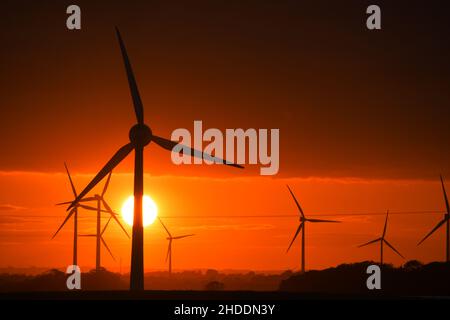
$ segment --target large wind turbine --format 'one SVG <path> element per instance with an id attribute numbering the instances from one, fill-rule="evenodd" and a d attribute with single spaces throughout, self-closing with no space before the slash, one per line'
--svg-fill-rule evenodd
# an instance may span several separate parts
<path id="1" fill-rule="evenodd" d="M 95 234 L 80 234 L 81 237 L 96 237 L 97 241 L 96 252 L 96 271 L 99 271 L 101 268 L 100 259 L 99 257 L 101 256 L 100 251 L 100 247 L 99 243 L 101 240 L 101 242 L 105 247 L 115 262 L 115 258 L 107 244 L 103 237 L 103 235 L 105 232 L 112 218 L 112 216 L 110 216 L 107 222 L 101 231 L 99 233 L 98 228 L 99 224 L 97 222 L 97 233 Z"/>
<path id="2" fill-rule="evenodd" d="M 450 262 L 450 209 L 448 200 L 442 176 L 440 176 L 441 183 L 445 202 L 446 208 L 446 212 L 444 215 L 443 219 L 424 237 L 418 244 L 419 245 L 438 229 L 443 225 L 446 224 L 446 262 Z"/>
<path id="3" fill-rule="evenodd" d="M 129 143 L 120 148 L 72 203 L 67 210 L 72 208 L 130 153 L 134 150 L 135 155 L 134 178 L 134 213 L 132 237 L 131 267 L 130 276 L 130 290 L 144 290 L 144 285 L 143 239 L 143 224 L 142 209 L 143 187 L 143 152 L 145 147 L 152 141 L 164 149 L 171 151 L 179 143 L 154 135 L 152 131 L 144 122 L 144 111 L 137 85 L 128 56 L 126 49 L 118 29 L 116 28 L 117 35 L 125 67 L 137 122 L 131 129 L 129 133 Z M 192 156 L 203 158 L 216 163 L 220 163 L 236 167 L 242 168 L 242 166 L 229 162 L 197 150 L 183 146 L 183 152 L 188 153 Z"/>
<path id="4" fill-rule="evenodd" d="M 169 242 L 167 254 L 166 259 L 166 263 L 168 259 L 169 261 L 169 274 L 173 273 L 172 272 L 172 241 L 175 240 L 184 238 L 192 236 L 194 236 L 194 234 L 191 234 L 173 237 L 167 228 L 163 223 L 161 219 L 158 217 L 159 220 L 162 225 L 166 231 L 168 235 L 167 239 Z"/>
<path id="5" fill-rule="evenodd" d="M 401 257 L 404 259 L 404 258 L 385 238 L 387 228 L 388 218 L 389 211 L 387 211 L 384 227 L 383 232 L 381 237 L 374 240 L 368 242 L 357 247 L 362 247 L 378 242 L 380 242 L 380 266 L 384 265 L 383 264 L 383 245 L 384 243 L 389 247 L 396 253 Z"/>
<path id="6" fill-rule="evenodd" d="M 68 214 L 63 222 L 52 237 L 53 240 L 59 232 L 72 215 L 74 216 L 74 224 L 73 245 L 73 265 L 77 265 L 77 248 L 78 226 L 78 208 L 83 208 L 89 210 L 98 210 L 95 208 L 90 206 L 77 203 Z M 65 162 L 64 165 L 68 176 L 73 194 L 75 199 L 77 198 L 77 193 L 69 171 Z M 68 203 L 67 202 L 58 204 L 56 205 L 66 204 Z"/>
<path id="7" fill-rule="evenodd" d="M 296 204 L 300 214 L 299 219 L 300 223 L 290 244 L 287 250 L 287 252 L 288 252 L 294 242 L 300 231 L 302 231 L 302 246 L 301 267 L 301 272 L 304 273 L 305 271 L 305 228 L 306 222 L 319 223 L 339 223 L 340 221 L 331 220 L 311 219 L 306 218 L 302 209 L 294 194 L 291 190 L 289 186 L 287 186 L 288 189 L 294 200 Z"/>

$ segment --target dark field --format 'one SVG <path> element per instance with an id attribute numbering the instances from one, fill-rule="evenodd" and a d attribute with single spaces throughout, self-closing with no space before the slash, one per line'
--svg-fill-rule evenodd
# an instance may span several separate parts
<path id="1" fill-rule="evenodd" d="M 263 303 L 267 301 L 306 300 L 336 300 L 393 300 L 402 299 L 415 300 L 438 299 L 445 299 L 450 300 L 450 297 L 426 296 L 400 296 L 388 295 L 377 293 L 368 293 L 356 295 L 348 294 L 307 293 L 283 292 L 279 291 L 267 292 L 245 291 L 155 291 L 147 290 L 141 293 L 137 293 L 126 291 L 89 291 L 59 292 L 55 291 L 51 292 L 24 292 L 0 293 L 0 299 L 5 300 L 108 300 L 144 300 L 201 301 L 257 301 Z"/>
<path id="2" fill-rule="evenodd" d="M 377 263 L 369 261 L 352 264 L 345 264 L 322 270 L 313 270 L 302 273 L 284 272 L 278 275 L 249 272 L 238 274 L 225 274 L 214 270 L 202 271 L 189 271 L 171 274 L 164 272 L 147 273 L 145 277 L 145 292 L 129 292 L 129 276 L 110 272 L 104 269 L 81 274 L 81 290 L 69 291 L 66 287 L 67 274 L 55 269 L 38 275 L 0 274 L 0 299 L 28 299 L 93 300 L 214 300 L 276 300 L 321 299 L 425 299 L 439 297 L 443 298 L 450 297 L 450 264 L 437 262 L 424 265 L 414 259 L 397 268 L 390 265 L 382 265 L 381 270 L 381 290 L 369 290 L 366 283 L 369 276 L 367 272 L 367 267 Z"/>

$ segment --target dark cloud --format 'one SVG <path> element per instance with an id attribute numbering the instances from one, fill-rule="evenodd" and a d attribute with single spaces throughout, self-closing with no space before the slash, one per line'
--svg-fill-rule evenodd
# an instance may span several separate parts
<path id="1" fill-rule="evenodd" d="M 82 8 L 82 31 L 72 32 L 65 28 L 65 3 L 52 1 L 10 1 L 3 5 L 0 26 L 2 72 L 0 76 L 0 93 L 3 102 L 0 114 L 0 149 L 7 150 L 0 159 L 0 169 L 13 170 L 62 171 L 62 161 L 70 158 L 76 167 L 89 172 L 96 171 L 128 138 L 128 130 L 133 121 L 130 98 L 113 26 L 120 25 L 132 60 L 147 114 L 155 131 L 169 135 L 173 129 L 184 127 L 191 128 L 193 120 L 203 120 L 206 127 L 229 128 L 280 128 L 281 150 L 281 176 L 434 177 L 439 173 L 450 174 L 450 127 L 447 122 L 450 117 L 450 55 L 448 1 L 376 1 L 382 10 L 382 30 L 369 32 L 365 26 L 366 8 L 372 1 L 221 1 L 168 2 L 164 1 L 80 1 L 76 4 Z M 152 158 L 147 161 L 154 173 L 172 173 L 180 168 L 168 165 L 170 158 L 152 148 Z"/>

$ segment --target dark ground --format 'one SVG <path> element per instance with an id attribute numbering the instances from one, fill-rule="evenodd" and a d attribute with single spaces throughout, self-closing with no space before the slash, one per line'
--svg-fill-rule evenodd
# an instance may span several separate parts
<path id="1" fill-rule="evenodd" d="M 354 299 L 367 300 L 380 299 L 384 300 L 401 299 L 450 299 L 450 263 L 435 262 L 424 265 L 412 259 L 399 268 L 384 264 L 381 268 L 381 290 L 369 290 L 366 283 L 369 276 L 367 267 L 376 263 L 372 261 L 341 265 L 323 270 L 313 270 L 302 273 L 284 272 L 278 275 L 258 274 L 251 272 L 240 274 L 222 274 L 214 270 L 209 270 L 205 273 L 188 271 L 174 274 L 162 273 L 147 273 L 145 277 L 146 292 L 129 292 L 129 277 L 104 270 L 81 273 L 81 290 L 69 291 L 66 287 L 67 274 L 55 269 L 36 275 L 0 274 L 0 300 L 28 299 L 37 300 L 162 300 L 178 301 L 221 300 L 227 301 L 254 300 L 282 301 L 312 299 Z"/>
<path id="2" fill-rule="evenodd" d="M 185 301 L 208 300 L 233 301 L 240 300 L 257 301 L 298 300 L 356 300 L 406 300 L 414 300 L 443 299 L 450 300 L 450 297 L 418 296 L 396 296 L 377 293 L 368 293 L 355 295 L 349 294 L 304 293 L 286 292 L 275 291 L 271 292 L 241 291 L 155 291 L 147 290 L 140 293 L 125 291 L 84 291 L 62 292 L 58 291 L 50 292 L 24 292 L 2 293 L 0 295 L 1 300 L 67 300 L 164 300 Z"/>

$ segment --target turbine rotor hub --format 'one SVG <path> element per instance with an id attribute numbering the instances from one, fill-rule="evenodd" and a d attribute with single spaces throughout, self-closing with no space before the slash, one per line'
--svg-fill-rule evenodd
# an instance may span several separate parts
<path id="1" fill-rule="evenodd" d="M 134 146 L 139 147 L 143 147 L 147 145 L 151 142 L 153 136 L 152 135 L 152 131 L 147 125 L 143 124 L 136 124 L 130 129 L 129 136 L 130 141 Z"/>

